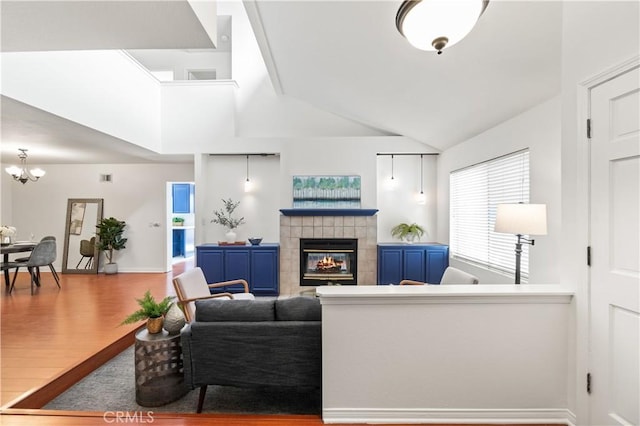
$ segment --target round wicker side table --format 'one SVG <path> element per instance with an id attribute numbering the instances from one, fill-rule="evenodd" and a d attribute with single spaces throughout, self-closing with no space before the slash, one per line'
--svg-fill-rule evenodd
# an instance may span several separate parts
<path id="1" fill-rule="evenodd" d="M 181 398 L 189 391 L 184 382 L 182 352 L 180 341 L 180 334 L 170 335 L 164 329 L 161 333 L 149 334 L 146 328 L 136 332 L 135 351 L 135 367 L 136 401 L 140 406 L 155 407 L 167 404 Z"/>

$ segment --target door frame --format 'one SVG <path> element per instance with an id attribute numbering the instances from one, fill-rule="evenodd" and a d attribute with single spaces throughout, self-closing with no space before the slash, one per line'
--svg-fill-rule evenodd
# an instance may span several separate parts
<path id="1" fill-rule="evenodd" d="M 577 225 L 576 229 L 584 232 L 579 232 L 576 237 L 579 241 L 573 246 L 585 249 L 586 260 L 586 248 L 591 244 L 590 225 L 591 220 L 590 203 L 591 174 L 590 169 L 590 140 L 587 136 L 587 120 L 591 118 L 591 90 L 598 86 L 640 66 L 640 54 L 610 67 L 591 77 L 579 83 L 577 91 L 578 122 L 576 155 L 577 165 L 576 206 L 578 211 L 588 212 L 576 218 Z M 591 343 L 590 338 L 591 326 L 590 322 L 591 314 L 591 279 L 590 270 L 585 261 L 577 271 L 576 282 L 576 313 L 576 353 L 575 378 L 576 418 L 579 424 L 590 424 L 590 404 L 589 395 L 586 390 L 586 378 L 591 366 L 590 353 Z"/>

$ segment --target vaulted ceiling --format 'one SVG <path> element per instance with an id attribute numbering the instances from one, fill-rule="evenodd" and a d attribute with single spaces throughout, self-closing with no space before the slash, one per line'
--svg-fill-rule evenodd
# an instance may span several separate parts
<path id="1" fill-rule="evenodd" d="M 445 149 L 485 130 L 559 93 L 560 89 L 561 1 L 492 1 L 471 33 L 459 43 L 439 55 L 413 48 L 395 28 L 395 17 L 400 1 L 266 1 L 247 4 L 254 28 L 261 23 L 264 36 L 258 39 L 264 55 L 270 55 L 270 76 L 282 93 L 295 97 L 332 112 L 389 132 L 410 137 L 441 149 Z"/>
<path id="2" fill-rule="evenodd" d="M 395 15 L 401 1 L 306 1 L 259 0 L 244 3 L 274 87 L 280 95 L 293 97 L 319 108 L 377 129 L 386 134 L 404 135 L 443 150 L 485 130 L 559 93 L 562 8 L 561 1 L 492 1 L 469 36 L 440 55 L 415 49 L 395 29 Z M 198 21 L 189 11 L 186 1 L 164 2 L 93 2 L 90 24 L 79 29 L 64 25 L 71 12 L 67 8 L 78 2 L 20 2 L 2 1 L 2 51 L 114 48 L 206 47 L 208 42 Z M 82 162 L 158 160 L 152 153 L 14 101 L 4 98 L 2 102 L 2 138 L 31 132 L 47 144 L 49 153 L 58 144 L 66 150 L 77 149 L 87 155 Z M 59 162 L 60 158 L 50 157 L 39 162 Z M 48 33 L 38 29 L 39 21 L 48 28 Z M 108 35 L 117 27 L 117 37 Z M 2 151 L 3 157 L 17 154 Z"/>

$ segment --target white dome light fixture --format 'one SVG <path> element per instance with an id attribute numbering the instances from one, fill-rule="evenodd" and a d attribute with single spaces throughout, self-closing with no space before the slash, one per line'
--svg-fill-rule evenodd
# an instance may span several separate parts
<path id="1" fill-rule="evenodd" d="M 416 48 L 427 51 L 436 51 L 440 55 L 443 49 L 454 45 L 464 38 L 471 31 L 489 3 L 489 0 L 404 0 L 401 5 L 396 16 L 396 26 L 399 32 Z"/>

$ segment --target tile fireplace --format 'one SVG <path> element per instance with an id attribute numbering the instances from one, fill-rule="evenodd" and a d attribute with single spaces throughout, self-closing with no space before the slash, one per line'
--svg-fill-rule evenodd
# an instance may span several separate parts
<path id="1" fill-rule="evenodd" d="M 353 282 L 346 282 L 342 279 L 335 280 L 340 284 L 375 285 L 377 274 L 377 221 L 376 210 L 369 211 L 366 215 L 361 214 L 366 210 L 352 209 L 323 211 L 319 209 L 312 212 L 305 210 L 289 209 L 280 216 L 280 295 L 296 295 L 305 290 L 309 290 L 311 285 L 323 285 L 328 283 L 317 284 L 303 283 L 301 256 L 302 241 L 306 239 L 319 239 L 352 240 L 356 241 L 355 251 L 351 261 L 350 272 L 354 275 Z M 318 278 L 319 271 L 307 271 L 307 277 Z M 325 260 L 323 256 L 311 262 L 317 264 Z M 333 266 L 334 272 L 325 271 L 327 276 L 337 271 L 337 266 Z M 340 260 L 345 261 L 344 256 L 340 255 L 337 260 L 334 256 L 333 261 Z M 344 263 L 340 267 L 340 271 L 347 267 Z M 327 266 L 332 262 L 327 258 Z"/>

